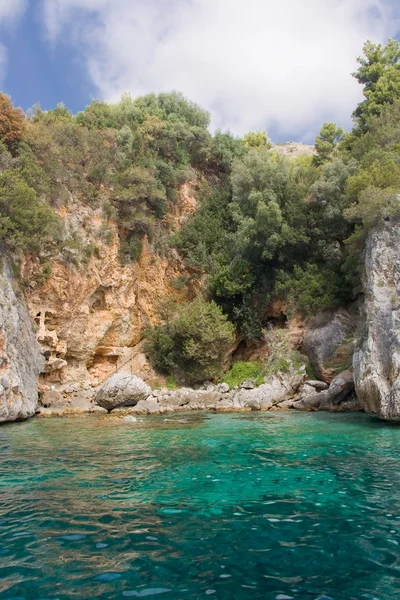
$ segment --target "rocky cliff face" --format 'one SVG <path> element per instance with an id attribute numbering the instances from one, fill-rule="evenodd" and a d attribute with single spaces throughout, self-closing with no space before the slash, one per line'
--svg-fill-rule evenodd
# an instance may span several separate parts
<path id="1" fill-rule="evenodd" d="M 82 248 L 94 249 L 90 257 L 79 265 L 59 259 L 52 261 L 52 273 L 46 282 L 28 290 L 26 295 L 30 312 L 37 325 L 37 337 L 45 358 L 45 364 L 40 379 L 40 391 L 44 393 L 54 389 L 63 395 L 66 401 L 77 395 L 84 396 L 124 364 L 125 368 L 153 383 L 157 376 L 152 370 L 143 352 L 143 332 L 146 326 L 156 321 L 160 302 L 172 294 L 183 294 L 174 288 L 174 280 L 185 275 L 183 266 L 177 254 L 169 248 L 165 253 L 154 248 L 145 237 L 140 255 L 137 261 L 122 266 L 120 259 L 119 237 L 114 223 L 106 219 L 101 208 L 94 208 L 72 200 L 62 214 L 65 228 L 80 242 L 80 256 L 76 257 L 82 260 Z M 172 204 L 162 227 L 165 232 L 175 231 L 196 207 L 193 189 L 188 183 L 181 187 L 177 203 Z M 28 263 L 23 268 L 23 276 L 28 279 L 33 266 Z"/>
<path id="2" fill-rule="evenodd" d="M 43 367 L 44 362 L 39 345 L 36 340 L 33 324 L 26 308 L 24 298 L 15 288 L 15 282 L 10 263 L 2 252 L 2 265 L 0 271 L 0 422 L 11 421 L 28 418 L 34 414 L 37 407 L 38 397 L 37 378 Z"/>
<path id="3" fill-rule="evenodd" d="M 303 345 L 303 351 L 308 357 L 316 375 L 320 379 L 329 383 L 332 381 L 337 374 L 349 368 L 351 365 L 353 350 L 353 341 L 356 324 L 356 320 L 347 310 L 341 309 L 342 310 L 331 311 L 318 315 L 309 320 L 304 332 Z"/>
<path id="4" fill-rule="evenodd" d="M 364 325 L 359 344 L 354 356 L 354 369 L 356 392 L 365 410 L 369 413 L 383 419 L 400 421 L 400 241 L 400 218 L 396 217 L 383 223 L 370 233 L 366 247 L 364 285 L 365 291 L 364 313 L 362 321 Z"/>

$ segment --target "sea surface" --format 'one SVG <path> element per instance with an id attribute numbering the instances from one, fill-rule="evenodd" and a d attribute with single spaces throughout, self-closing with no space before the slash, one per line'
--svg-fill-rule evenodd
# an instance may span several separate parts
<path id="1" fill-rule="evenodd" d="M 383 423 L 362 414 L 293 413 L 212 415 L 195 413 L 143 418 L 134 423 L 107 416 L 32 420 L 0 427 L 0 599 L 42 600 L 141 598 L 167 600 L 187 599 L 344 600 L 400 600 L 400 426 Z"/>

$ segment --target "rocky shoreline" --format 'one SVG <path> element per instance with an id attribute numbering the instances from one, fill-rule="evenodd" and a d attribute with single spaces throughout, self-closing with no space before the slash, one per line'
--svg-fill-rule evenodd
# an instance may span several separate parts
<path id="1" fill-rule="evenodd" d="M 318 380 L 308 380 L 304 369 L 295 372 L 279 373 L 268 378 L 262 385 L 256 386 L 253 381 L 248 381 L 232 389 L 225 383 L 215 384 L 207 383 L 200 388 L 181 388 L 174 390 L 163 389 L 153 390 L 140 378 L 127 372 L 121 371 L 112 376 L 99 388 L 83 395 L 72 394 L 70 398 L 62 397 L 58 392 L 48 392 L 42 399 L 37 417 L 63 416 L 85 414 L 110 414 L 117 416 L 155 415 L 173 412 L 196 411 L 233 412 L 288 410 L 341 412 L 348 411 L 361 411 L 362 408 L 355 396 L 352 373 L 348 371 L 342 373 L 333 379 L 330 385 Z"/>

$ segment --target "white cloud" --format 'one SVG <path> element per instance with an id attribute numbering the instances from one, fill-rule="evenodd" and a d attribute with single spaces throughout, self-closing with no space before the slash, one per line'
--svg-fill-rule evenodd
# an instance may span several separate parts
<path id="1" fill-rule="evenodd" d="M 3 80 L 6 72 L 7 60 L 7 53 L 6 49 L 4 45 L 0 43 L 0 85 Z"/>
<path id="2" fill-rule="evenodd" d="M 3 22 L 13 20 L 22 14 L 25 9 L 27 5 L 27 0 L 0 0 L 0 24 L 5 23 Z"/>
<path id="3" fill-rule="evenodd" d="M 399 22 L 395 17 L 393 5 L 387 0 L 237 0 L 43 0 L 48 35 L 54 40 L 65 39 L 65 34 L 84 45 L 84 53 L 89 75 L 102 97 L 108 100 L 117 100 L 123 91 L 135 96 L 152 91 L 179 90 L 211 111 L 213 127 L 229 128 L 237 133 L 256 128 L 273 128 L 280 137 L 312 138 L 324 120 L 332 120 L 349 126 L 351 113 L 361 96 L 360 88 L 350 74 L 356 67 L 355 57 L 359 55 L 364 41 L 369 38 L 380 42 L 395 34 Z"/>
<path id="4" fill-rule="evenodd" d="M 0 26 L 8 26 L 17 20 L 24 11 L 29 0 L 0 0 Z M 0 42 L 0 85 L 2 82 L 6 73 L 7 63 L 7 50 L 5 45 Z"/>

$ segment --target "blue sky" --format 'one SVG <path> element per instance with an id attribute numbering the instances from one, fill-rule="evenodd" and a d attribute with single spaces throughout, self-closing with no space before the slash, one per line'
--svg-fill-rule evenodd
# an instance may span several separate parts
<path id="1" fill-rule="evenodd" d="M 274 141 L 302 140 L 310 143 L 324 121 L 334 121 L 345 127 L 351 126 L 351 112 L 362 97 L 360 87 L 349 74 L 356 68 L 355 60 L 367 38 L 379 41 L 398 36 L 400 29 L 400 6 L 398 0 L 277 0 L 0 0 L 0 69 L 0 88 L 12 97 L 14 103 L 25 110 L 38 101 L 45 110 L 62 101 L 74 112 L 81 110 L 95 97 L 115 102 L 124 91 L 134 96 L 153 91 L 179 90 L 211 112 L 213 128 L 229 129 L 239 135 L 250 129 L 266 129 Z"/>
<path id="2" fill-rule="evenodd" d="M 43 28 L 41 11 L 38 2 L 30 2 L 17 23 L 2 28 L 1 40 L 7 49 L 7 67 L 1 89 L 11 96 L 14 103 L 26 110 L 38 101 L 44 109 L 53 108 L 56 104 L 62 101 L 74 112 L 81 110 L 97 95 L 95 86 L 87 75 L 79 44 L 65 43 L 61 41 L 54 43 L 50 42 Z"/>

